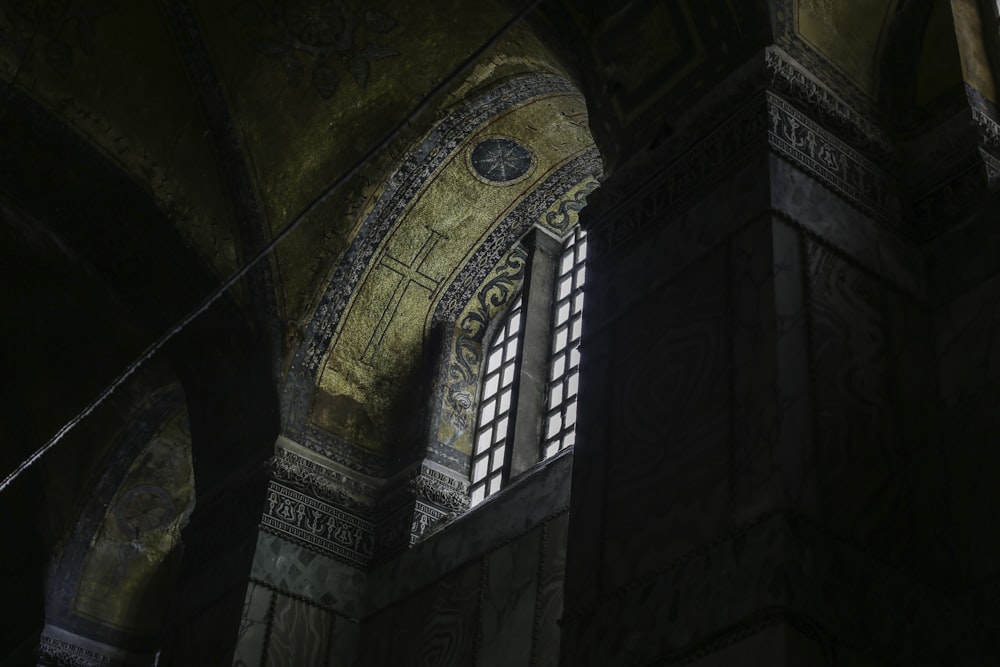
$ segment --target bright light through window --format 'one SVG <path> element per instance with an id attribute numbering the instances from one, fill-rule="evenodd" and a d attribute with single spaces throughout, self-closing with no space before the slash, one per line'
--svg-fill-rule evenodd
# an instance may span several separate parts
<path id="1" fill-rule="evenodd" d="M 546 401 L 540 447 L 532 456 L 544 459 L 574 444 L 579 380 L 581 327 L 584 293 L 586 242 L 585 235 L 578 227 L 565 242 L 556 270 L 555 292 L 552 296 L 552 336 L 547 374 Z M 481 387 L 480 407 L 474 436 L 471 478 L 471 505 L 475 506 L 504 486 L 509 475 L 507 461 L 514 430 L 516 384 L 520 369 L 521 342 L 524 320 L 532 315 L 524 310 L 519 296 L 508 313 L 504 326 L 496 334 L 486 355 L 486 366 Z"/>
<path id="2" fill-rule="evenodd" d="M 566 241 L 559 264 L 554 305 L 552 354 L 549 367 L 546 420 L 543 436 L 542 457 L 546 458 L 575 443 L 580 356 L 579 352 L 584 294 L 586 244 L 585 234 L 578 226 L 571 237 Z"/>
<path id="3" fill-rule="evenodd" d="M 500 489 L 504 482 L 504 466 L 513 408 L 514 382 L 518 371 L 522 325 L 521 300 L 519 296 L 508 313 L 503 329 L 496 335 L 487 355 L 487 363 L 482 388 L 482 397 L 475 435 L 471 482 L 471 505 L 474 506 Z"/>

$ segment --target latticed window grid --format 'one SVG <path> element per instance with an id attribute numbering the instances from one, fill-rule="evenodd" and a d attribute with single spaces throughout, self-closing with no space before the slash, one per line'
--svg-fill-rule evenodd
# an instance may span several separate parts
<path id="1" fill-rule="evenodd" d="M 554 297 L 552 351 L 549 368 L 546 415 L 542 447 L 542 459 L 547 458 L 575 443 L 580 356 L 579 348 L 584 300 L 585 263 L 587 243 L 585 233 L 577 226 L 572 234 L 565 242 L 559 264 Z"/>
<path id="2" fill-rule="evenodd" d="M 522 336 L 522 300 L 519 295 L 509 311 L 503 329 L 498 331 L 488 351 L 474 443 L 471 485 L 471 505 L 474 506 L 500 489 L 504 483 L 505 469 L 504 465 L 508 452 L 508 444 L 514 406 L 515 386 Z"/>

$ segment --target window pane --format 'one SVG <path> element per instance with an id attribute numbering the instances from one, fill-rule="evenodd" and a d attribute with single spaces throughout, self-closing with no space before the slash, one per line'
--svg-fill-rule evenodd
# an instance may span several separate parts
<path id="1" fill-rule="evenodd" d="M 546 432 L 546 438 L 553 438 L 558 434 L 562 426 L 562 420 L 560 414 L 554 414 L 549 419 Z"/>
<path id="2" fill-rule="evenodd" d="M 506 327 L 508 333 L 519 331 L 521 318 L 520 309 L 520 297 L 514 310 Z"/>
<path id="3" fill-rule="evenodd" d="M 484 423 L 492 420 L 495 413 L 496 403 L 495 399 L 490 399 L 484 403 L 481 412 L 480 422 Z"/>
<path id="4" fill-rule="evenodd" d="M 556 341 L 555 346 L 557 350 L 563 349 L 566 345 L 568 341 L 566 329 L 562 329 L 556 333 Z"/>
<path id="5" fill-rule="evenodd" d="M 547 414 L 542 456 L 550 456 L 575 442 L 574 430 L 577 416 L 576 397 L 578 388 L 579 342 L 582 336 L 582 311 L 584 303 L 583 287 L 585 276 L 586 241 L 583 233 L 578 227 L 564 245 L 560 263 L 560 272 L 553 313 L 553 323 L 552 354 L 548 376 L 549 380 Z"/>
<path id="6" fill-rule="evenodd" d="M 494 371 L 500 367 L 503 357 L 502 349 L 497 349 L 490 353 L 487 365 L 487 373 Z"/>
<path id="7" fill-rule="evenodd" d="M 572 290 L 572 276 L 568 276 L 561 280 L 559 284 L 558 292 L 556 298 L 560 300 L 565 298 L 569 296 Z"/>
<path id="8" fill-rule="evenodd" d="M 567 383 L 567 396 L 572 397 L 576 395 L 578 388 L 578 373 L 574 373 L 569 376 Z"/>
<path id="9" fill-rule="evenodd" d="M 478 454 L 488 450 L 493 443 L 492 432 L 492 428 L 488 428 L 477 437 L 475 452 Z"/>
<path id="10" fill-rule="evenodd" d="M 503 325 L 498 327 L 486 354 L 487 362 L 483 372 L 482 398 L 476 426 L 475 457 L 470 471 L 471 487 L 471 502 L 474 506 L 499 489 L 502 482 L 509 422 L 506 416 L 511 407 L 512 389 L 517 373 L 517 363 L 516 359 L 521 333 L 520 296 L 512 306 Z"/>
<path id="11" fill-rule="evenodd" d="M 477 460 L 474 465 L 473 479 L 482 479 L 486 474 L 488 470 L 488 457 L 484 457 Z"/>
<path id="12" fill-rule="evenodd" d="M 509 412 L 511 401 L 511 389 L 505 389 L 500 396 L 500 407 L 499 405 L 500 414 L 503 415 Z"/>
<path id="13" fill-rule="evenodd" d="M 513 383 L 515 375 L 515 365 L 514 361 L 510 361 L 504 368 L 502 372 L 502 386 L 507 387 Z"/>
<path id="14" fill-rule="evenodd" d="M 570 313 L 570 303 L 564 303 L 558 308 L 555 320 L 555 325 L 558 326 L 563 324 L 569 319 Z"/>

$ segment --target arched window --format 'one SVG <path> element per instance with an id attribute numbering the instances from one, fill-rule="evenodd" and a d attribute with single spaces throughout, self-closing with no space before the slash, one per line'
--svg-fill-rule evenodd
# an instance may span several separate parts
<path id="1" fill-rule="evenodd" d="M 579 348 L 584 300 L 586 241 L 584 232 L 577 227 L 556 249 L 560 254 L 548 261 L 538 255 L 551 240 L 542 239 L 534 244 L 532 261 L 537 270 L 528 272 L 524 293 L 536 290 L 526 305 L 523 294 L 517 298 L 496 330 L 487 352 L 473 446 L 470 495 L 473 507 L 505 486 L 520 471 L 512 464 L 518 459 L 532 463 L 549 457 L 574 444 L 580 359 Z M 542 333 L 548 340 L 546 358 L 533 360 L 524 354 L 526 332 Z M 545 386 L 533 389 L 522 386 L 526 378 L 546 378 Z M 541 432 L 517 426 L 519 420 L 524 423 L 544 420 Z M 538 285 L 548 289 L 547 294 L 538 295 Z M 522 364 L 533 364 L 535 368 L 522 368 Z"/>

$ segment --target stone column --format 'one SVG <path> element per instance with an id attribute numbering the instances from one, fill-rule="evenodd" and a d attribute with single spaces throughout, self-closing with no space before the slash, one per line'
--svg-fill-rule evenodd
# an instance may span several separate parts
<path id="1" fill-rule="evenodd" d="M 540 444 L 542 440 L 546 405 L 547 374 L 551 355 L 552 309 L 554 287 L 562 243 L 541 227 L 535 227 L 523 241 L 528 253 L 528 259 L 522 296 L 522 316 L 524 320 L 516 395 L 509 478 L 513 479 L 538 462 L 540 458 Z"/>
<path id="2" fill-rule="evenodd" d="M 579 434 L 575 454 L 561 664 L 569 667 L 646 664 L 741 665 L 827 665 L 940 664 L 960 645 L 963 659 L 992 662 L 997 652 L 980 641 L 989 634 L 982 594 L 970 599 L 953 584 L 938 549 L 969 550 L 947 536 L 960 525 L 937 505 L 949 485 L 945 470 L 927 468 L 939 450 L 932 311 L 921 249 L 905 234 L 900 196 L 884 167 L 815 121 L 804 103 L 761 90 L 727 105 L 732 113 L 701 140 L 636 157 L 603 184 L 581 215 L 591 248 L 584 330 Z M 971 427 L 983 443 L 997 441 L 996 420 L 980 419 Z M 925 519 L 941 531 L 931 552 Z M 1000 473 L 987 456 L 977 461 Z"/>

